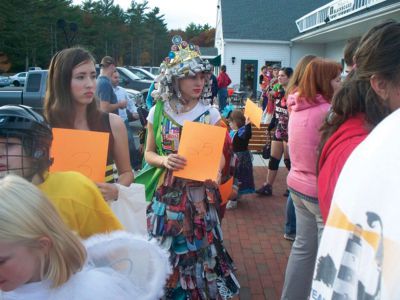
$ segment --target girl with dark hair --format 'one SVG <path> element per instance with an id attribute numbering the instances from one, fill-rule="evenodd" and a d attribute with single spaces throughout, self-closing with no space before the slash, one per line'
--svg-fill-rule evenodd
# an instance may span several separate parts
<path id="1" fill-rule="evenodd" d="M 318 197 L 322 216 L 326 222 L 335 186 L 343 166 L 352 152 L 366 137 L 372 129 L 392 111 L 390 95 L 379 95 L 378 83 L 383 86 L 397 86 L 400 79 L 399 71 L 400 61 L 397 51 L 400 43 L 390 38 L 399 34 L 399 23 L 389 22 L 374 28 L 361 39 L 359 48 L 355 54 L 356 68 L 352 70 L 342 88 L 334 98 L 332 102 L 332 108 L 322 127 L 322 136 L 320 146 L 320 154 L 318 166 Z M 381 34 L 386 31 L 388 35 Z"/>
<path id="2" fill-rule="evenodd" d="M 64 128 L 105 132 L 109 132 L 109 142 L 107 164 L 106 183 L 97 183 L 98 186 L 105 200 L 114 200 L 118 198 L 119 191 L 117 185 L 114 184 L 113 167 L 114 161 L 118 171 L 118 183 L 129 187 L 133 180 L 133 173 L 130 164 L 127 133 L 125 125 L 122 120 L 118 115 L 102 112 L 98 107 L 98 102 L 95 97 L 96 83 L 95 59 L 87 50 L 77 47 L 63 50 L 59 52 L 52 58 L 49 69 L 49 75 L 47 89 L 44 104 L 44 114 L 50 124 L 54 128 Z"/>
<path id="3" fill-rule="evenodd" d="M 317 148 L 320 141 L 319 129 L 329 108 L 333 94 L 340 86 L 341 67 L 338 63 L 315 57 L 307 66 L 298 86 L 297 93 L 289 95 L 288 102 L 290 117 L 288 127 L 289 152 L 291 160 L 291 168 L 287 178 L 288 187 L 295 206 L 296 218 L 296 237 L 289 258 L 285 276 L 285 280 L 281 299 L 307 299 L 310 292 L 312 277 L 319 238 L 323 228 L 323 224 L 319 209 L 317 195 L 317 178 L 316 174 Z"/>
<path id="4" fill-rule="evenodd" d="M 286 100 L 285 93 L 289 80 L 293 73 L 293 69 L 288 67 L 280 70 L 278 74 L 278 83 L 274 85 L 271 95 L 272 98 L 275 103 L 275 108 L 273 117 L 267 129 L 268 133 L 275 128 L 275 132 L 272 136 L 271 149 L 271 155 L 269 161 L 267 177 L 263 186 L 256 190 L 256 193 L 266 196 L 272 196 L 272 186 L 275 180 L 280 161 L 283 153 L 286 167 L 290 170 L 290 161 L 287 148 L 288 134 L 287 128 L 289 119 Z"/>

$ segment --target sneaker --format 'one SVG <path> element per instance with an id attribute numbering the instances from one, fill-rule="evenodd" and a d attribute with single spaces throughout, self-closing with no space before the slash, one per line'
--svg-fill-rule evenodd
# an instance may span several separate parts
<path id="1" fill-rule="evenodd" d="M 296 236 L 295 234 L 289 234 L 285 233 L 284 235 L 284 239 L 291 241 L 294 241 Z"/>
<path id="2" fill-rule="evenodd" d="M 287 189 L 283 195 L 284 197 L 288 197 L 289 195 L 289 190 Z"/>
<path id="3" fill-rule="evenodd" d="M 237 207 L 237 201 L 229 200 L 226 206 L 226 209 L 236 209 Z"/>
<path id="4" fill-rule="evenodd" d="M 269 196 L 273 195 L 272 194 L 272 186 L 269 184 L 265 185 L 264 185 L 260 188 L 256 190 L 256 193 L 260 195 Z"/>

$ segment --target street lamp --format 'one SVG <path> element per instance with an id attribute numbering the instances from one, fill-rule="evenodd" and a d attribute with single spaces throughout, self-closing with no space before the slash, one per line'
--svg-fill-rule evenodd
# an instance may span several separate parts
<path id="1" fill-rule="evenodd" d="M 76 35 L 78 31 L 78 26 L 76 23 L 72 22 L 68 23 L 63 19 L 58 19 L 57 22 L 57 27 L 63 31 L 65 38 L 66 43 L 68 48 L 72 46 L 71 45 L 76 36 Z M 69 27 L 69 32 L 67 32 L 67 27 Z"/>

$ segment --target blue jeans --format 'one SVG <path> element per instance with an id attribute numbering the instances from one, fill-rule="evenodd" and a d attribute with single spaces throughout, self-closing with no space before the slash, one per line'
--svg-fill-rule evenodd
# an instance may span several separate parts
<path id="1" fill-rule="evenodd" d="M 296 233 L 296 218 L 295 209 L 292 198 L 290 192 L 287 200 L 286 208 L 285 233 L 291 235 L 295 235 Z"/>
<path id="2" fill-rule="evenodd" d="M 224 109 L 227 103 L 227 97 L 228 95 L 227 88 L 220 88 L 218 91 L 218 93 L 219 109 L 221 113 Z"/>

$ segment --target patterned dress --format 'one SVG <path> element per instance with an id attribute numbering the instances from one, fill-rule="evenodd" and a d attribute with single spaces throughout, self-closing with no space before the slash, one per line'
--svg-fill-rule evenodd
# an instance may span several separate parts
<path id="1" fill-rule="evenodd" d="M 150 235 L 158 239 L 163 247 L 169 250 L 171 263 L 173 267 L 173 273 L 168 280 L 166 286 L 166 299 L 228 299 L 239 292 L 239 285 L 233 273 L 234 267 L 233 262 L 223 245 L 223 239 L 219 215 L 221 199 L 219 193 L 215 188 L 206 186 L 201 182 L 174 177 L 168 169 L 163 179 L 163 183 L 156 191 L 147 211 L 148 230 Z M 165 154 L 174 153 L 178 150 L 182 127 L 163 112 L 161 119 L 162 146 Z M 204 123 L 210 123 L 209 111 L 207 111 L 193 121 Z"/>
<path id="2" fill-rule="evenodd" d="M 272 140 L 283 141 L 288 142 L 288 127 L 289 117 L 284 88 L 280 84 L 276 84 L 273 89 L 274 93 L 273 98 L 275 102 L 275 109 L 273 119 L 271 123 L 275 124 L 276 128 L 275 133 Z"/>

